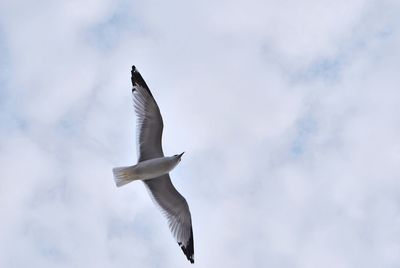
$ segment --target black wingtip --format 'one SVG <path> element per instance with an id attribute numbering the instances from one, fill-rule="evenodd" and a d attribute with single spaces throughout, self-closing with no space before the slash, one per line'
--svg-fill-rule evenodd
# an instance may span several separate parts
<path id="1" fill-rule="evenodd" d="M 191 263 L 193 264 L 194 262 L 194 258 L 193 254 L 190 254 L 188 248 L 187 248 L 183 246 L 181 246 L 182 251 L 183 251 L 187 258 L 190 262 Z"/>
<path id="2" fill-rule="evenodd" d="M 179 242 L 178 243 L 188 260 L 193 264 L 194 262 L 194 247 L 193 236 L 193 232 L 191 228 L 191 235 L 189 240 L 187 244 L 186 243 L 186 247 Z"/>
<path id="3" fill-rule="evenodd" d="M 132 65 L 131 78 L 132 83 L 133 87 L 132 92 L 136 91 L 135 90 L 135 86 L 140 86 L 144 88 L 148 91 L 151 96 L 153 96 L 149 88 L 144 80 L 141 75 L 137 68 L 136 69 L 135 65 Z"/>

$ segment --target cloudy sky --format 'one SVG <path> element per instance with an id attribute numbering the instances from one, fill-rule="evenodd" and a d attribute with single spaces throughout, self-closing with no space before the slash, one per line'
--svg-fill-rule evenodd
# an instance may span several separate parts
<path id="1" fill-rule="evenodd" d="M 400 78 L 400 3 L 394 0 L 216 1 L 132 1 L 124 0 L 52 1 L 48 0 L 28 1 L 0 0 L 0 7 L 0 267 L 186 267 L 190 265 L 169 232 L 166 221 L 151 200 L 142 183 L 136 182 L 118 189 L 114 185 L 111 169 L 116 166 L 133 164 L 136 160 L 135 119 L 131 97 L 130 70 L 132 63 L 137 66 L 153 91 L 164 117 L 164 152 L 169 155 L 186 151 L 182 162 L 172 173 L 173 182 L 187 200 L 193 214 L 196 267 L 288 267 L 292 268 L 329 267 L 400 267 Z"/>

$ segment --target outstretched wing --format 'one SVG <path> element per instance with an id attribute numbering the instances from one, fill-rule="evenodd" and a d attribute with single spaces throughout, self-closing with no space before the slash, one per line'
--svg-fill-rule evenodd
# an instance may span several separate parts
<path id="1" fill-rule="evenodd" d="M 137 130 L 138 162 L 164 156 L 161 141 L 163 127 L 163 121 L 157 104 L 150 90 L 137 69 L 133 65 L 132 70 L 132 83 L 133 87 L 132 91 L 135 110 L 138 118 L 137 123 Z M 171 231 L 188 260 L 194 264 L 194 254 L 193 235 L 191 217 L 188 205 L 184 197 L 176 190 L 171 181 L 169 174 L 168 174 L 149 180 L 145 180 L 144 182 L 153 200 L 161 209 L 163 213 L 167 218 Z"/>
<path id="2" fill-rule="evenodd" d="M 192 263 L 194 263 L 194 244 L 192 226 L 190 210 L 185 198 L 176 190 L 172 183 L 168 174 L 153 179 L 144 181 L 155 203 L 159 206 L 166 217 L 171 231 L 188 260 Z"/>
<path id="3" fill-rule="evenodd" d="M 158 106 L 150 90 L 139 72 L 134 65 L 132 66 L 131 77 L 133 88 L 132 90 L 134 106 L 137 117 L 137 138 L 138 160 L 139 162 L 150 159 L 164 156 L 162 148 L 161 140 L 163 129 L 163 120 Z"/>

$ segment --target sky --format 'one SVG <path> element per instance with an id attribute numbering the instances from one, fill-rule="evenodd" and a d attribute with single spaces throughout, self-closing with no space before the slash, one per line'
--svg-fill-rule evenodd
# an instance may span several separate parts
<path id="1" fill-rule="evenodd" d="M 141 71 L 160 107 L 165 123 L 163 141 L 164 151 L 168 156 L 186 151 L 181 163 L 171 173 L 173 183 L 186 199 L 191 209 L 194 234 L 196 267 L 277 267 L 281 268 L 346 267 L 400 267 L 400 261 L 400 81 L 400 2 L 393 0 L 178 1 L 77 0 L 65 1 L 0 0 L 0 158 L 1 168 L 0 191 L 0 267 L 190 267 L 188 262 L 171 235 L 166 221 L 152 201 L 141 181 L 116 189 L 112 176 L 112 167 L 136 164 L 136 127 L 131 95 L 130 69 L 133 64 Z"/>

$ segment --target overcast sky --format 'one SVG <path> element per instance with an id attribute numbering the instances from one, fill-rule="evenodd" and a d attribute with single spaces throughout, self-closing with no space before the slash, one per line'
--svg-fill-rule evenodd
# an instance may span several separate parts
<path id="1" fill-rule="evenodd" d="M 166 221 L 153 203 L 141 181 L 116 189 L 112 176 L 112 167 L 136 163 L 135 118 L 131 96 L 130 68 L 135 63 L 150 86 L 164 117 L 164 152 L 169 155 L 186 151 L 182 162 L 172 173 L 173 182 L 189 203 L 193 220 L 196 267 L 286 267 L 295 268 L 330 267 L 399 267 L 400 263 L 400 31 L 400 2 L 395 0 L 217 1 L 130 1 L 126 0 L 52 1 L 48 0 L 28 1 L 0 0 L 0 267 L 83 267 L 186 267 L 190 265 L 171 235 Z"/>

